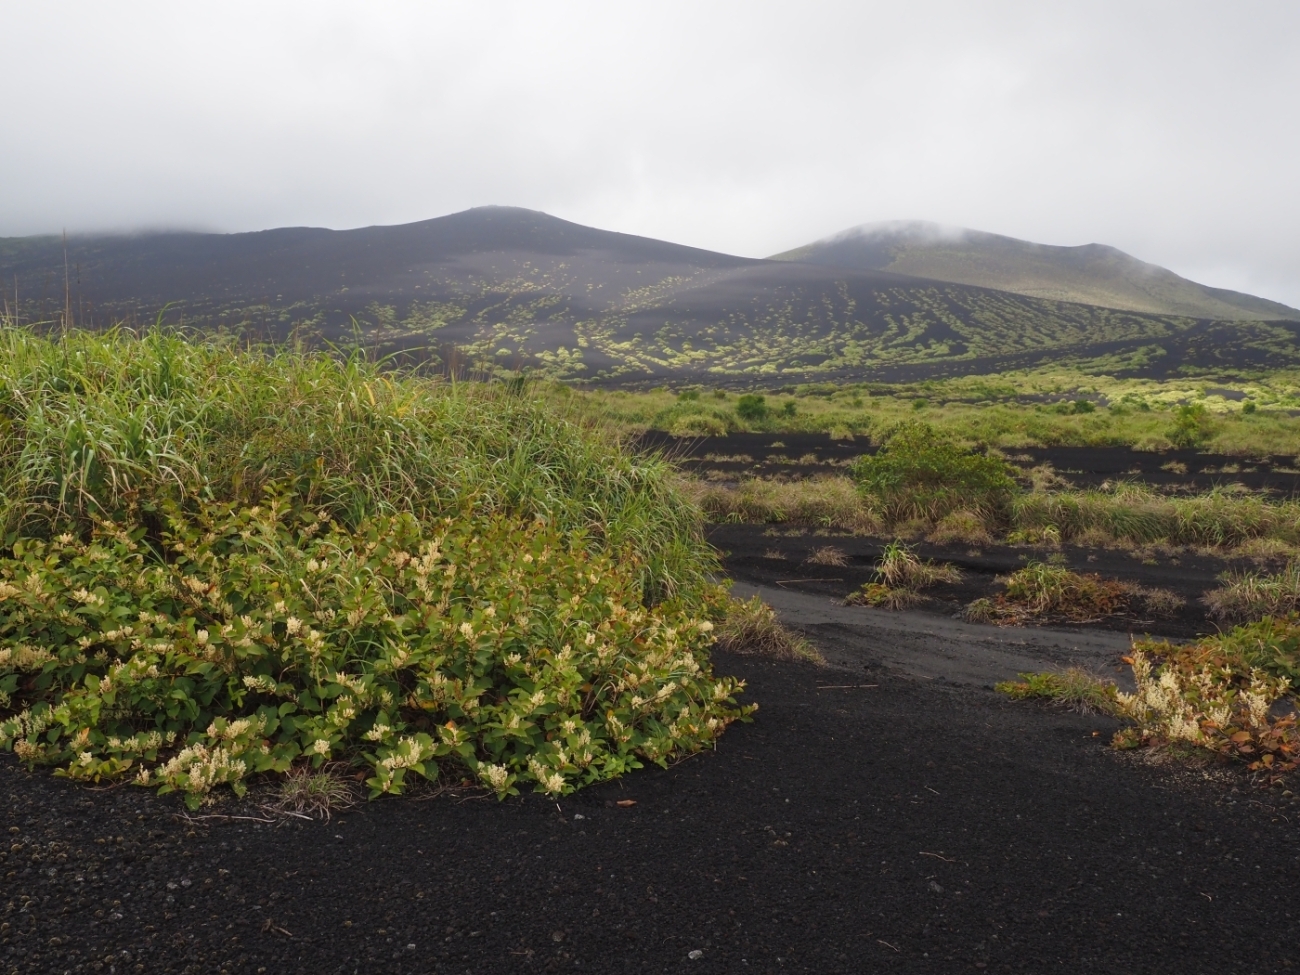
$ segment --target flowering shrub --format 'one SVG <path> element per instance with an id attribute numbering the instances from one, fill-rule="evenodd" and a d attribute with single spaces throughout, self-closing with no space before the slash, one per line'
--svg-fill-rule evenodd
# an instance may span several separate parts
<path id="1" fill-rule="evenodd" d="M 155 512 L 156 532 L 98 519 L 84 537 L 18 540 L 0 566 L 0 741 L 27 762 L 58 765 L 60 774 L 83 780 L 121 779 L 184 793 L 191 806 L 222 782 L 242 794 L 248 776 L 343 759 L 368 769 L 371 795 L 400 792 L 410 775 L 434 779 L 444 770 L 468 774 L 502 798 L 526 784 L 555 795 L 705 746 L 755 706 L 737 706 L 738 680 L 712 677 L 708 662 L 712 624 L 671 601 L 646 609 L 635 556 L 595 550 L 582 536 L 506 515 L 472 514 L 421 522 L 409 513 L 366 519 L 353 530 L 289 497 L 269 493 L 258 506 L 208 503 L 187 511 L 172 505 Z"/>
<path id="2" fill-rule="evenodd" d="M 1116 712 L 1135 724 L 1116 733 L 1115 744 L 1121 748 L 1178 741 L 1247 761 L 1250 770 L 1279 774 L 1295 769 L 1300 755 L 1300 741 L 1296 729 L 1296 715 L 1275 716 L 1272 706 L 1291 690 L 1287 680 L 1256 669 L 1244 672 L 1225 660 L 1166 644 L 1138 643 L 1130 657 L 1137 689 L 1134 694 L 1116 693 Z"/>

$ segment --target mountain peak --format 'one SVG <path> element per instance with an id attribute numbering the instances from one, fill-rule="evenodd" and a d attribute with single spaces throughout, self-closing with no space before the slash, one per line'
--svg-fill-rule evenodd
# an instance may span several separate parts
<path id="1" fill-rule="evenodd" d="M 991 288 L 1043 299 L 1075 302 L 1120 310 L 1208 319 L 1245 320 L 1298 319 L 1300 310 L 1250 295 L 1208 287 L 1182 277 L 1162 267 L 1144 262 L 1108 245 L 1093 243 L 1075 246 L 1046 245 L 981 231 L 918 220 L 898 220 L 858 225 L 770 259 L 858 269 L 882 270 L 945 282 Z"/>

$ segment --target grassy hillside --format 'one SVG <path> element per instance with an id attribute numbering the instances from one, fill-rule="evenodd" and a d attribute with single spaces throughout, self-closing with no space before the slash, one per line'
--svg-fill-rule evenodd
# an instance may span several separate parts
<path id="1" fill-rule="evenodd" d="M 1235 320 L 1300 319 L 1300 311 L 1281 304 L 1245 294 L 1204 286 L 1099 243 L 1073 247 L 1043 245 L 998 235 L 919 222 L 900 222 L 861 226 L 779 255 L 773 259 L 813 263 L 847 268 L 887 270 L 923 278 L 992 288 L 1055 301 L 1067 301 L 1152 314 Z"/>
<path id="2" fill-rule="evenodd" d="M 755 261 L 584 227 L 525 209 L 484 208 L 421 223 L 338 232 L 303 228 L 235 235 L 175 234 L 71 240 L 65 266 L 62 242 L 45 237 L 0 242 L 0 279 L 16 282 L 18 320 L 101 326 L 116 321 L 153 322 L 154 316 L 260 340 L 288 338 L 363 347 L 373 353 L 468 364 L 487 375 L 525 368 L 570 381 L 650 386 L 667 381 L 703 381 L 745 385 L 779 381 L 920 379 L 1069 363 L 1113 374 L 1163 376 L 1208 370 L 1276 368 L 1300 363 L 1300 322 L 1258 322 L 1133 312 L 909 276 L 888 271 L 785 261 Z"/>

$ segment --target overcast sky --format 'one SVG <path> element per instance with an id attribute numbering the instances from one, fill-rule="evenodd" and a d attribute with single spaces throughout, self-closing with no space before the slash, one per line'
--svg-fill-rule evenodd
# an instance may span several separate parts
<path id="1" fill-rule="evenodd" d="M 0 236 L 161 226 L 236 231 L 291 225 L 345 227 L 414 221 L 492 202 L 530 207 L 583 223 L 750 256 L 765 256 L 865 221 L 920 218 L 1058 244 L 1107 243 L 1210 284 L 1245 290 L 1300 306 L 1300 2 L 1273 2 L 891 2 L 730 2 L 460 3 L 84 3 L 8 0 L 0 5 L 0 87 L 6 94 L 0 129 Z"/>

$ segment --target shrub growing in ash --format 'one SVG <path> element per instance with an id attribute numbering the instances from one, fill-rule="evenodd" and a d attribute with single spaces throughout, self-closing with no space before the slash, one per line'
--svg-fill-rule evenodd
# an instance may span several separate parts
<path id="1" fill-rule="evenodd" d="M 735 413 L 739 418 L 748 422 L 760 422 L 768 418 L 769 412 L 764 396 L 759 394 L 743 394 L 736 400 Z"/>
<path id="2" fill-rule="evenodd" d="M 966 509 L 989 521 L 1003 520 L 1009 502 L 1018 489 L 1008 465 L 999 458 L 969 452 L 937 432 L 927 423 L 909 422 L 901 425 L 886 441 L 876 455 L 864 455 L 855 462 L 851 472 L 861 491 L 875 502 L 892 522 L 919 519 L 935 522 L 958 510 Z"/>
<path id="3" fill-rule="evenodd" d="M 640 602 L 634 559 L 588 553 L 581 536 L 564 539 L 546 525 L 470 515 L 423 526 L 409 514 L 376 519 L 350 530 L 274 496 L 252 509 L 208 504 L 191 516 L 174 510 L 164 514 L 163 560 L 154 557 L 143 531 L 100 522 L 85 543 L 70 536 L 21 542 L 0 569 L 0 686 L 14 714 L 0 724 L 0 741 L 29 762 L 58 765 L 68 777 L 91 780 L 125 777 L 197 799 L 221 782 L 240 790 L 249 775 L 344 759 L 369 769 L 372 794 L 401 791 L 409 775 L 437 778 L 440 766 L 462 770 L 502 796 L 525 782 L 554 795 L 702 746 L 747 712 L 733 702 L 740 683 L 710 677 L 706 666 L 712 623 L 667 605 L 648 610 Z"/>
<path id="4" fill-rule="evenodd" d="M 503 390 L 384 372 L 366 361 L 116 332 L 49 340 L 11 328 L 0 335 L 0 748 L 79 780 L 128 780 L 181 792 L 195 805 L 219 783 L 241 790 L 249 776 L 342 761 L 366 773 L 372 793 L 399 792 L 411 777 L 469 776 L 503 797 L 527 785 L 553 795 L 706 745 L 749 710 L 734 703 L 740 683 L 711 675 L 708 654 L 721 597 L 708 578 L 716 569 L 694 506 L 676 490 L 666 462 L 629 455 L 601 431 L 530 398 L 525 387 Z"/>

